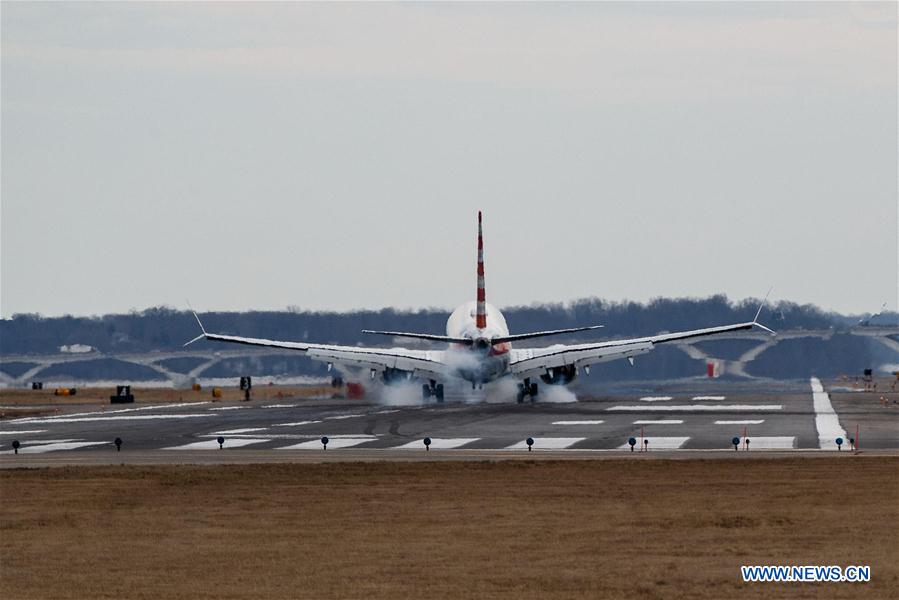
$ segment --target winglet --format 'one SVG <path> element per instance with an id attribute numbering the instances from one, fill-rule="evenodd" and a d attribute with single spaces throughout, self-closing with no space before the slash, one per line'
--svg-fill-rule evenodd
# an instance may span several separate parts
<path id="1" fill-rule="evenodd" d="M 752 324 L 776 336 L 776 332 L 758 322 L 758 319 L 762 310 L 767 303 L 769 297 L 772 290 L 773 290 L 773 286 L 771 286 L 766 294 L 764 299 L 760 305 L 754 318 Z"/>
<path id="2" fill-rule="evenodd" d="M 183 347 L 185 347 L 197 341 L 206 337 L 207 333 L 197 313 L 192 308 L 189 301 L 186 302 L 191 312 L 195 318 L 200 328 L 202 333 L 198 336 L 184 344 Z"/>

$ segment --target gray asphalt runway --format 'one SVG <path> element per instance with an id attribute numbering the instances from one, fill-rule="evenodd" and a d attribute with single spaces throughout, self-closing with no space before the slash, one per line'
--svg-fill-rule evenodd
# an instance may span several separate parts
<path id="1" fill-rule="evenodd" d="M 629 453 L 628 439 L 632 437 L 651 454 L 702 450 L 737 455 L 744 451 L 749 438 L 749 451 L 836 451 L 835 437 L 844 437 L 843 451 L 847 451 L 858 424 L 862 450 L 899 450 L 899 407 L 884 406 L 865 395 L 842 395 L 832 404 L 826 391 L 815 395 L 810 385 L 807 392 L 765 394 L 764 385 L 729 396 L 726 384 L 713 393 L 689 393 L 679 386 L 676 392 L 582 400 L 571 403 L 450 403 L 409 406 L 394 406 L 347 400 L 285 400 L 277 402 L 205 402 L 178 404 L 75 407 L 72 412 L 45 417 L 14 419 L 0 423 L 0 467 L 132 461 L 176 463 L 245 460 L 304 460 L 323 453 L 322 436 L 329 437 L 327 454 L 357 459 L 416 459 L 425 453 L 424 437 L 432 440 L 427 456 L 464 459 L 527 455 L 526 439 L 534 439 L 532 457 L 570 458 L 599 455 L 599 451 Z M 124 441 L 118 453 L 112 442 L 117 436 Z M 20 443 L 18 456 L 11 449 L 13 439 Z M 734 452 L 733 437 L 740 437 L 739 452 Z M 216 438 L 225 438 L 221 451 Z"/>

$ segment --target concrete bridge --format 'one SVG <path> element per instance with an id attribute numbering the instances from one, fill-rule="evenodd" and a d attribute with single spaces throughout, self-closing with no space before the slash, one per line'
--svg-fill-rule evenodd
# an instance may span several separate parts
<path id="1" fill-rule="evenodd" d="M 140 353 L 108 354 L 96 352 L 47 355 L 0 355 L 0 382 L 9 387 L 24 387 L 32 381 L 41 379 L 41 374 L 45 369 L 59 364 L 110 359 L 142 366 L 154 371 L 177 387 L 189 386 L 206 371 L 223 360 L 254 358 L 272 356 L 296 355 L 296 351 L 277 349 L 240 347 L 226 350 L 197 349 Z M 706 340 L 694 343 L 680 343 L 675 346 L 692 358 L 706 363 L 715 361 L 723 367 L 722 371 L 735 376 L 750 378 L 747 366 L 765 352 L 785 340 L 804 338 L 830 339 L 833 335 L 845 333 L 871 338 L 899 353 L 899 327 L 858 326 L 846 330 L 824 329 L 811 330 L 799 329 L 778 331 L 774 336 L 762 331 L 737 332 L 716 337 L 714 340 L 751 340 L 759 342 L 736 359 L 720 359 L 697 345 L 714 341 Z M 176 372 L 162 363 L 169 360 L 187 358 L 200 362 L 185 373 Z M 5 363 L 26 363 L 32 366 L 16 377 L 3 371 Z"/>

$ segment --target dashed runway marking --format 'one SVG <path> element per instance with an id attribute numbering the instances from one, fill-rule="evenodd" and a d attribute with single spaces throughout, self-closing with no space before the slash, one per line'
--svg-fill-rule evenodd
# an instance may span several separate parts
<path id="1" fill-rule="evenodd" d="M 238 410 L 243 409 L 252 408 L 249 406 L 227 406 L 225 407 L 217 407 L 211 408 L 208 410 L 215 411 Z"/>
<path id="2" fill-rule="evenodd" d="M 606 421 L 602 420 L 565 420 L 561 421 L 555 421 L 551 423 L 554 425 L 595 425 L 602 424 Z"/>
<path id="3" fill-rule="evenodd" d="M 362 414 L 350 414 L 348 415 L 344 415 L 325 417 L 328 420 L 339 420 L 359 417 L 366 416 Z"/>
<path id="4" fill-rule="evenodd" d="M 718 401 L 725 400 L 726 396 L 694 396 L 691 400 L 698 401 Z"/>
<path id="5" fill-rule="evenodd" d="M 260 431 L 264 431 L 268 428 L 262 427 L 258 428 L 243 428 L 219 431 L 212 434 L 213 435 L 243 434 Z"/>
<path id="6" fill-rule="evenodd" d="M 533 449 L 537 450 L 554 449 L 565 449 L 588 438 L 578 437 L 548 438 L 534 438 Z M 523 440 L 506 448 L 513 450 L 527 450 L 526 440 Z"/>
<path id="7" fill-rule="evenodd" d="M 18 431 L 0 431 L 0 435 L 21 435 L 30 434 L 43 433 L 48 430 L 20 430 Z"/>
<path id="8" fill-rule="evenodd" d="M 194 450 L 219 449 L 219 445 L 216 439 L 200 441 L 177 446 L 162 448 L 165 450 Z M 241 447 L 271 441 L 267 438 L 233 438 L 231 439 L 226 439 L 223 448 L 225 449 Z"/>
<path id="9" fill-rule="evenodd" d="M 645 397 L 641 397 L 639 401 L 650 402 L 665 401 L 672 400 L 672 396 L 647 396 Z"/>
<path id="10" fill-rule="evenodd" d="M 649 451 L 656 450 L 667 450 L 680 449 L 690 438 L 689 436 L 685 437 L 657 436 L 646 436 L 644 439 L 649 441 L 648 447 Z M 619 450 L 628 450 L 632 447 L 626 442 L 618 447 Z M 637 445 L 638 447 L 641 441 L 638 438 Z"/>
<path id="11" fill-rule="evenodd" d="M 755 425 L 764 423 L 766 421 L 763 419 L 756 420 L 716 420 L 715 423 L 717 425 Z"/>
<path id="12" fill-rule="evenodd" d="M 683 424 L 684 420 L 638 420 L 633 422 L 634 425 L 652 425 Z"/>
<path id="13" fill-rule="evenodd" d="M 36 418 L 30 419 L 26 422 L 36 424 L 67 423 L 90 422 L 113 421 L 161 420 L 170 419 L 207 418 L 217 416 L 205 413 L 199 414 L 175 414 L 153 415 L 122 415 L 103 417 L 48 418 Z"/>
<path id="14" fill-rule="evenodd" d="M 307 421 L 290 422 L 288 423 L 274 424 L 275 427 L 286 427 L 299 426 L 311 424 L 321 423 L 321 420 L 305 420 Z"/>
<path id="15" fill-rule="evenodd" d="M 456 448 L 477 441 L 481 438 L 431 438 L 430 449 L 451 449 Z M 423 439 L 401 445 L 396 447 L 396 449 L 426 449 Z"/>
<path id="16" fill-rule="evenodd" d="M 694 405 L 661 405 L 657 406 L 635 405 L 624 405 L 614 406 L 607 409 L 609 411 L 641 411 L 646 412 L 669 411 L 678 411 L 682 412 L 697 411 L 733 412 L 740 411 L 753 411 L 758 412 L 782 410 L 783 405 L 710 405 L 696 404 Z"/>

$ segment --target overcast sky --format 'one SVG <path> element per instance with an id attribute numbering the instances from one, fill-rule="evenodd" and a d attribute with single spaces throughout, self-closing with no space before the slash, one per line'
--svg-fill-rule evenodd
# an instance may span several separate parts
<path id="1" fill-rule="evenodd" d="M 732 300 L 761 295 L 773 284 L 775 297 L 847 312 L 875 311 L 884 302 L 897 306 L 897 4 L 780 3 L 662 4 L 42 4 L 2 2 L 2 218 L 0 313 L 98 314 L 163 305 L 216 309 L 451 307 L 475 297 L 476 210 L 484 209 L 487 299 L 498 306 L 594 297 L 616 300 L 726 293 Z"/>

